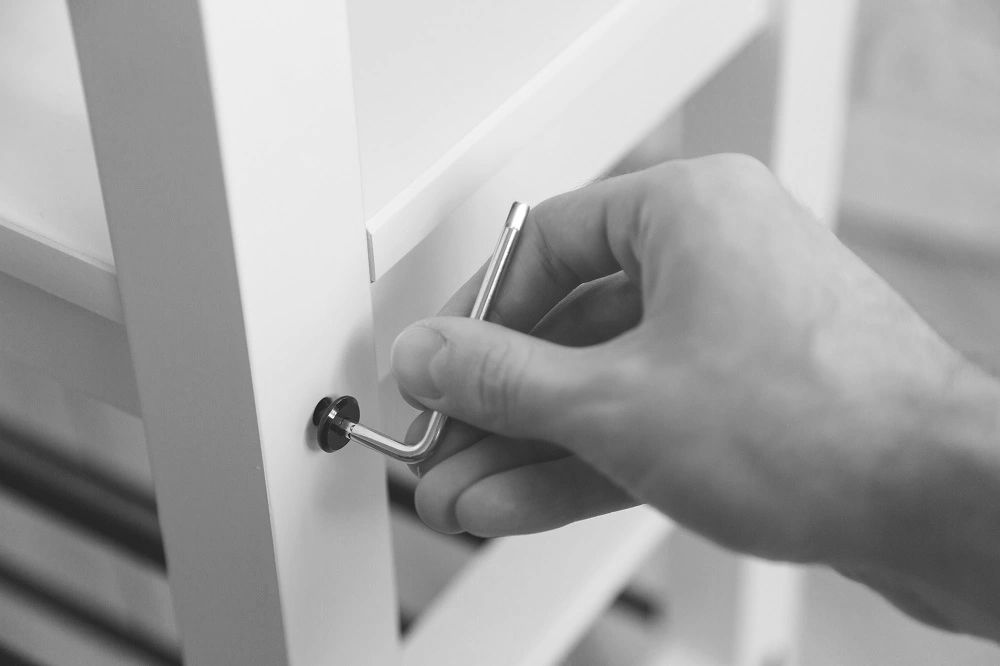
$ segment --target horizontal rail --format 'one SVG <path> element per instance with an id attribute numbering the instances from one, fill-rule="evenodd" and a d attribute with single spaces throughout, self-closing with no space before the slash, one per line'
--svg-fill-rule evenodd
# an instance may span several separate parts
<path id="1" fill-rule="evenodd" d="M 92 258 L 35 233 L 11 221 L 0 218 L 0 271 L 119 324 L 123 321 L 123 316 L 114 267 L 100 260 Z"/>
<path id="2" fill-rule="evenodd" d="M 418 666 L 443 663 L 475 663 L 481 665 L 528 666 L 554 663 L 563 656 L 603 609 L 613 600 L 637 567 L 671 530 L 673 524 L 651 509 L 641 507 L 576 523 L 553 531 L 533 535 L 495 539 L 455 579 L 416 623 L 403 646 L 403 664 Z"/>
<path id="3" fill-rule="evenodd" d="M 162 540 L 154 502 L 150 496 L 98 470 L 68 459 L 21 432 L 0 423 L 0 487 L 24 499 L 82 530 L 158 569 L 165 570 L 166 565 Z"/>
<path id="4" fill-rule="evenodd" d="M 644 622 L 653 621 L 663 613 L 662 605 L 640 590 L 629 587 L 625 587 L 616 594 L 611 602 L 611 607 Z M 393 509 L 419 521 L 414 499 L 415 488 L 390 473 L 387 477 L 387 488 L 390 503 Z M 470 550 L 470 557 L 473 552 L 481 552 L 493 540 L 463 532 L 451 535 L 437 535 L 440 539 L 455 542 Z M 401 623 L 404 636 L 419 619 L 419 615 L 401 603 Z M 420 525 L 425 531 L 431 528 Z M 426 555 L 434 558 L 433 552 Z"/>
<path id="5" fill-rule="evenodd" d="M 176 648 L 164 644 L 157 638 L 107 615 L 103 611 L 69 595 L 13 564 L 0 559 L 0 588 L 6 588 L 5 593 L 13 593 L 38 606 L 79 626 L 96 637 L 114 644 L 119 648 L 136 654 L 149 663 L 173 666 L 182 664 Z"/>
<path id="6" fill-rule="evenodd" d="M 598 175 L 669 110 L 680 104 L 725 61 L 768 24 L 771 3 L 764 0 L 627 0 L 618 4 L 578 38 L 368 220 L 371 278 L 375 282 L 501 171 L 514 165 L 525 174 L 507 184 L 547 182 L 560 177 L 575 181 L 559 187 L 569 190 Z M 502 193 L 502 200 L 531 200 L 530 185 Z M 548 142 L 547 151 L 531 152 L 532 143 Z"/>
<path id="7" fill-rule="evenodd" d="M 0 353 L 29 367 L 69 388 L 111 405 L 129 414 L 139 416 L 140 410 L 130 351 L 124 326 L 87 308 L 60 297 L 26 281 L 2 272 L 4 267 L 0 261 L 0 348 Z M 0 255 L 4 250 L 4 239 L 0 237 Z"/>
<path id="8" fill-rule="evenodd" d="M 10 666 L 42 666 L 38 663 L 29 659 L 24 655 L 1 643 L 0 644 L 0 663 Z"/>

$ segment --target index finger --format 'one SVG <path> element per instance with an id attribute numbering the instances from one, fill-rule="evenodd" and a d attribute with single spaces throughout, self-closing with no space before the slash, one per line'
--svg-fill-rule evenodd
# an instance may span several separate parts
<path id="1" fill-rule="evenodd" d="M 579 285 L 625 270 L 633 280 L 638 277 L 636 261 L 630 240 L 641 212 L 643 197 L 643 179 L 637 174 L 628 174 L 598 182 L 549 199 L 533 207 L 521 232 L 521 237 L 488 319 L 518 331 L 530 331 L 546 313 Z M 442 308 L 440 315 L 468 316 L 485 270 L 485 265 Z"/>

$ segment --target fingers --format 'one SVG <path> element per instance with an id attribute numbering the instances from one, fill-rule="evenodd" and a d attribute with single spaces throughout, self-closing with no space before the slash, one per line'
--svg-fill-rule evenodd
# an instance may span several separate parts
<path id="1" fill-rule="evenodd" d="M 581 286 L 546 315 L 532 333 L 537 337 L 566 346 L 584 346 L 596 344 L 613 338 L 637 324 L 642 313 L 641 301 L 638 290 L 622 272 Z M 425 474 L 441 461 L 468 447 L 484 437 L 484 431 L 453 419 L 447 427 L 432 457 L 410 468 L 419 476 Z M 429 412 L 417 417 L 407 434 L 407 441 L 416 441 L 424 432 Z M 410 404 L 419 409 L 423 406 L 401 389 L 400 391 Z"/>
<path id="2" fill-rule="evenodd" d="M 457 522 L 464 531 L 483 537 L 493 537 L 533 533 L 557 528 L 581 520 L 635 506 L 637 502 L 625 492 L 576 457 L 572 456 L 509 470 L 489 477 L 465 490 L 459 498 L 456 507 Z"/>
<path id="3" fill-rule="evenodd" d="M 883 596 L 898 609 L 924 623 L 943 630 L 953 632 L 958 630 L 957 624 L 947 611 L 948 603 L 942 599 L 934 599 L 941 594 L 935 594 L 930 588 L 899 574 L 877 570 L 846 567 L 833 567 L 841 574 L 871 588 Z"/>
<path id="4" fill-rule="evenodd" d="M 417 510 L 422 520 L 436 530 L 448 533 L 467 531 L 483 536 L 496 536 L 536 532 L 634 505 L 634 500 L 619 488 L 574 456 L 569 456 L 561 448 L 542 442 L 506 439 L 495 436 L 489 436 L 470 447 L 443 461 L 420 480 L 416 494 Z"/>
<path id="5" fill-rule="evenodd" d="M 464 491 L 481 480 L 500 472 L 523 466 L 568 456 L 565 450 L 548 443 L 524 440 L 512 440 L 494 435 L 489 435 L 431 467 L 420 480 L 415 497 L 418 513 L 426 524 L 439 531 L 449 533 L 462 531 L 462 526 L 458 523 L 455 508 L 458 499 Z"/>
<path id="6" fill-rule="evenodd" d="M 441 317 L 424 321 L 407 329 L 396 339 L 392 354 L 393 371 L 402 389 L 429 409 L 435 409 L 484 430 L 516 438 L 562 441 L 573 438 L 593 418 L 587 407 L 615 389 L 599 379 L 600 372 L 615 361 L 601 346 L 577 349 L 554 344 L 488 323 L 461 318 Z"/>
<path id="7" fill-rule="evenodd" d="M 640 321 L 642 314 L 642 302 L 639 289 L 622 271 L 601 279 L 580 286 L 569 296 L 553 308 L 532 331 L 532 335 L 557 344 L 578 347 L 593 345 L 607 341 L 635 327 Z"/>
<path id="8" fill-rule="evenodd" d="M 409 469 L 420 478 L 425 475 L 438 464 L 486 437 L 487 433 L 466 423 L 451 418 L 447 423 L 438 443 L 429 457 L 418 463 L 410 464 Z M 408 429 L 405 441 L 409 443 L 419 440 L 425 431 L 430 412 L 422 412 L 413 422 Z"/>
<path id="9" fill-rule="evenodd" d="M 531 331 L 544 316 L 580 285 L 623 271 L 634 285 L 641 284 L 634 248 L 636 231 L 640 228 L 649 178 L 639 173 L 606 180 L 542 202 L 532 210 L 522 231 L 520 241 L 494 305 L 489 320 L 518 331 Z M 485 267 L 463 286 L 442 310 L 442 314 L 464 316 L 471 310 Z M 407 392 L 403 386 L 403 397 L 412 405 L 428 406 L 416 395 Z"/>
<path id="10" fill-rule="evenodd" d="M 613 275 L 581 285 L 546 314 L 531 332 L 533 336 L 562 345 L 578 347 L 593 345 L 609 340 L 636 326 L 642 316 L 642 302 L 638 287 L 621 271 Z M 415 409 L 424 409 L 419 401 L 400 387 L 401 396 Z M 447 305 L 443 312 L 450 309 Z"/>
<path id="11" fill-rule="evenodd" d="M 530 331 L 546 313 L 579 285 L 623 270 L 635 280 L 638 273 L 630 238 L 641 214 L 647 179 L 637 173 L 602 181 L 542 202 L 531 210 L 489 320 L 519 331 Z M 441 315 L 467 315 L 475 298 L 482 275 L 482 269 L 462 287 L 442 310 Z"/>
<path id="12" fill-rule="evenodd" d="M 733 196 L 733 191 L 771 192 L 778 183 L 763 165 L 750 157 L 738 155 L 715 155 L 696 159 L 669 161 L 646 170 L 600 181 L 542 202 L 530 211 L 490 320 L 519 331 L 530 331 L 548 311 L 579 285 L 623 270 L 635 285 L 656 284 L 662 276 L 646 274 L 665 261 L 664 253 L 676 244 L 675 230 L 711 226 L 718 208 L 745 207 L 745 197 Z M 447 304 L 441 314 L 466 316 L 474 300 L 482 274 L 482 269 Z"/>

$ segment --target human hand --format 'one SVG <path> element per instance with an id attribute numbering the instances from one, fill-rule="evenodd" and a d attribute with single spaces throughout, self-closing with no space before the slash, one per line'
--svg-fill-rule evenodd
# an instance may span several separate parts
<path id="1" fill-rule="evenodd" d="M 889 466 L 900 457 L 899 423 L 921 422 L 922 399 L 952 380 L 964 362 L 891 289 L 789 195 L 761 164 L 740 155 L 666 163 L 642 172 L 608 180 L 545 201 L 531 211 L 490 323 L 445 316 L 419 322 L 403 332 L 393 348 L 393 368 L 404 395 L 412 402 L 454 417 L 434 457 L 422 465 L 416 501 L 421 517 L 435 529 L 492 536 L 540 530 L 643 502 L 725 546 L 762 556 L 797 561 L 856 562 L 878 547 L 884 521 L 876 510 Z M 478 275 L 457 293 L 441 314 L 465 315 L 475 295 Z"/>

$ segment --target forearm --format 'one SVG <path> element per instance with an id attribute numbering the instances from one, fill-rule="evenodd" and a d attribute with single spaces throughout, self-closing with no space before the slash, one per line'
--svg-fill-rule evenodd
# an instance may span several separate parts
<path id="1" fill-rule="evenodd" d="M 921 619 L 941 627 L 1000 640 L 1000 382 L 968 363 L 953 369 L 942 386 L 931 388 L 899 435 L 903 441 L 880 476 L 881 486 L 877 492 L 879 523 L 873 567 L 845 572 L 877 589 L 897 605 Z"/>

